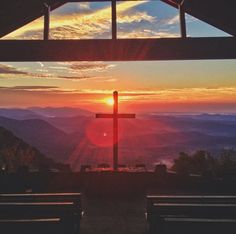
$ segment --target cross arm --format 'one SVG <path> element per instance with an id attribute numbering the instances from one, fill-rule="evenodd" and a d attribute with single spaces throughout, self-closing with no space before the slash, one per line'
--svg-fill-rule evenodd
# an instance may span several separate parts
<path id="1" fill-rule="evenodd" d="M 122 114 L 118 114 L 118 118 L 135 118 L 135 114 L 124 114 L 120 113 Z"/>
<path id="2" fill-rule="evenodd" d="M 94 116 L 97 118 L 113 118 L 113 114 L 107 114 L 99 113 Z"/>
<path id="3" fill-rule="evenodd" d="M 109 114 L 99 113 L 94 116 L 97 118 L 113 118 L 116 116 L 113 114 Z M 117 114 L 117 118 L 135 118 L 135 114 Z"/>

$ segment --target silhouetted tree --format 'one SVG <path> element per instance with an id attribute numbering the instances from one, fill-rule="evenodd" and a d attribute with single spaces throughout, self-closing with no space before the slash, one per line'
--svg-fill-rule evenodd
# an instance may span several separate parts
<path id="1" fill-rule="evenodd" d="M 203 150 L 199 150 L 194 153 L 195 154 L 190 155 L 184 152 L 180 152 L 178 158 L 174 160 L 174 164 L 173 165 L 172 170 L 176 171 L 176 173 L 185 175 L 190 173 L 194 174 L 198 174 L 204 176 L 213 176 L 236 175 L 236 162 L 232 157 L 232 152 L 223 153 L 217 158 L 212 156 L 210 153 Z M 235 156 L 235 152 L 233 152 L 234 154 Z"/>
<path id="2" fill-rule="evenodd" d="M 192 173 L 204 175 L 208 175 L 206 176 L 212 175 L 214 174 L 217 164 L 216 160 L 211 156 L 211 154 L 205 151 L 201 150 L 199 150 L 194 153 L 192 157 Z"/>
<path id="3" fill-rule="evenodd" d="M 180 152 L 178 158 L 174 160 L 174 164 L 172 168 L 177 173 L 183 175 L 188 175 L 191 170 L 191 158 L 188 154 L 184 152 Z"/>

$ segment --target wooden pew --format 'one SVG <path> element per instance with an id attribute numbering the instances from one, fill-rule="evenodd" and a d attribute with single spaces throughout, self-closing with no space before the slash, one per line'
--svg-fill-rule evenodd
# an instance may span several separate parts
<path id="1" fill-rule="evenodd" d="M 81 193 L 53 193 L 33 194 L 28 194 L 0 194 L 0 230 L 7 234 L 20 233 L 29 234 L 27 233 L 64 234 L 72 234 L 79 233 L 80 219 L 82 214 L 81 201 Z"/>
<path id="2" fill-rule="evenodd" d="M 227 229 L 227 233 L 235 233 L 236 227 L 236 196 L 165 196 L 147 195 L 147 219 L 149 226 L 150 233 L 159 233 L 172 234 L 179 233 L 184 234 L 191 233 L 223 234 Z"/>

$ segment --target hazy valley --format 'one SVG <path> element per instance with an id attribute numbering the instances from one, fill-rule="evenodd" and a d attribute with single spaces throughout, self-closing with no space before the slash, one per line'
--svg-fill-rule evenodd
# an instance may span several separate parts
<path id="1" fill-rule="evenodd" d="M 236 144 L 236 115 L 224 114 L 200 114 L 146 113 L 144 114 L 138 114 L 136 119 L 128 120 L 121 120 L 119 123 L 119 149 L 120 163 L 130 165 L 134 165 L 137 163 L 145 163 L 148 167 L 152 167 L 155 163 L 162 162 L 167 163 L 169 166 L 180 151 L 192 152 L 199 150 L 206 150 L 213 153 L 216 157 L 224 149 L 234 149 Z M 112 153 L 112 120 L 107 120 L 95 119 L 94 114 L 85 110 L 73 108 L 34 108 L 25 109 L 0 109 L 0 126 L 4 127 L 29 144 L 37 148 L 41 152 L 56 161 L 70 163 L 74 170 L 79 170 L 81 164 L 91 164 L 96 165 L 100 163 L 111 163 Z"/>

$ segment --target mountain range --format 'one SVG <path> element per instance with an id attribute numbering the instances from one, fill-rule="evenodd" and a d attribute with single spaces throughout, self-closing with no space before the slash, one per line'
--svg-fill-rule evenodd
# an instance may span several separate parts
<path id="1" fill-rule="evenodd" d="M 3 171 L 14 172 L 18 171 L 19 167 L 26 166 L 30 169 L 38 170 L 42 168 L 43 167 L 53 167 L 55 164 L 52 159 L 50 159 L 46 157 L 39 151 L 35 148 L 26 143 L 21 139 L 17 137 L 11 132 L 2 127 L 0 127 L 0 171 Z"/>
<path id="2" fill-rule="evenodd" d="M 206 150 L 212 152 L 217 156 L 222 149 L 229 148 L 234 148 L 236 144 L 236 116 L 232 114 L 231 115 L 219 114 L 203 114 L 145 113 L 147 114 L 137 115 L 137 119 L 127 120 L 121 120 L 119 123 L 119 150 L 120 162 L 126 164 L 146 163 L 150 168 L 154 164 L 161 161 L 170 164 L 180 151 L 192 152 L 196 150 Z M 44 154 L 56 161 L 63 162 L 69 162 L 74 170 L 78 170 L 81 164 L 98 164 L 104 162 L 111 163 L 112 155 L 112 120 L 95 119 L 94 114 L 88 111 L 77 108 L 34 108 L 25 109 L 0 109 L 0 125 L 9 130 L 29 144 L 37 148 Z"/>

